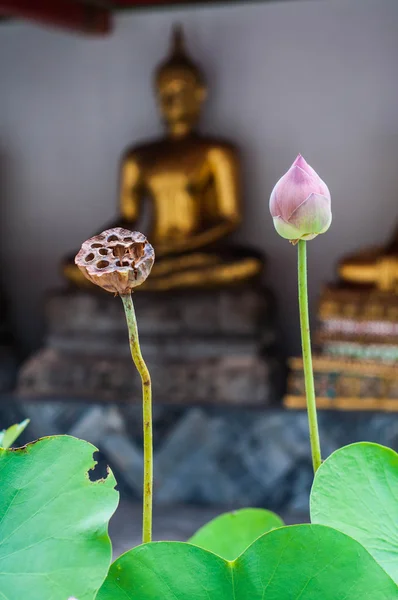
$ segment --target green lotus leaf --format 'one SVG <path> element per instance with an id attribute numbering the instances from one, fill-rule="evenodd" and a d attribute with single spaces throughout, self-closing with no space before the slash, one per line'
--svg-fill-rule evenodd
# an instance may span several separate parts
<path id="1" fill-rule="evenodd" d="M 265 533 L 284 525 L 283 521 L 275 513 L 263 509 L 249 508 L 223 514 L 217 517 L 202 527 L 193 535 L 189 541 L 192 544 L 210 551 L 218 555 L 227 560 L 234 560 L 251 544 L 259 537 Z"/>
<path id="2" fill-rule="evenodd" d="M 45 438 L 21 448 L 13 450 L 0 450 L 0 600 L 67 600 L 70 596 L 83 600 L 93 600 L 107 573 L 111 559 L 111 545 L 107 530 L 108 522 L 118 503 L 118 494 L 114 488 L 116 481 L 110 472 L 105 479 L 91 482 L 88 473 L 95 465 L 93 453 L 97 449 L 89 443 L 67 436 L 56 436 Z"/>
<path id="3" fill-rule="evenodd" d="M 276 529 L 262 536 L 234 561 L 229 562 L 214 554 L 196 546 L 179 542 L 158 542 L 140 546 L 121 556 L 112 566 L 105 582 L 99 592 L 97 600 L 282 600 L 398 600 L 398 587 L 367 551 L 357 542 L 339 531 L 319 525 L 298 525 Z"/>
<path id="4" fill-rule="evenodd" d="M 17 439 L 25 429 L 28 425 L 31 419 L 26 419 L 19 424 L 15 424 L 9 427 L 8 429 L 0 431 L 0 448 L 6 449 L 10 448 Z"/>
<path id="5" fill-rule="evenodd" d="M 316 473 L 311 494 L 311 522 L 331 526 L 358 540 L 372 555 L 394 580 L 398 584 L 398 454 L 391 449 L 373 443 L 361 442 L 344 447 L 333 453 L 322 465 Z"/>

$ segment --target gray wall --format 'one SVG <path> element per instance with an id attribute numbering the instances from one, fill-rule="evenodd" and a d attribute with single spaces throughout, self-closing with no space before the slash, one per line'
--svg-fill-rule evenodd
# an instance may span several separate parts
<path id="1" fill-rule="evenodd" d="M 172 22 L 180 21 L 185 25 L 191 49 L 207 71 L 211 92 L 203 120 L 203 129 L 235 140 L 243 150 L 246 215 L 239 239 L 261 247 L 267 254 L 269 263 L 266 279 L 277 293 L 290 352 L 299 350 L 296 296 L 296 260 L 295 249 L 276 235 L 268 211 L 268 198 L 273 185 L 300 152 L 328 183 L 332 193 L 334 220 L 331 231 L 310 243 L 311 295 L 313 309 L 321 283 L 334 277 L 337 257 L 362 245 L 384 241 L 397 218 L 398 148 L 398 0 L 312 0 L 302 1 L 149 12 L 126 13 L 117 17 L 114 35 L 106 39 L 88 39 L 20 23 L 3 24 L 0 28 L 0 248 L 2 281 L 12 302 L 13 327 L 27 349 L 41 342 L 43 293 L 62 284 L 57 265 L 63 255 L 79 247 L 81 241 L 115 215 L 117 162 L 125 145 L 160 132 L 151 89 L 151 71 L 164 55 Z"/>

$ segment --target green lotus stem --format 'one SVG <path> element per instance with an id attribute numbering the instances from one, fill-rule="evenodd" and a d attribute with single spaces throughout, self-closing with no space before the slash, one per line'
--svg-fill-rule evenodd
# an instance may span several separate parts
<path id="1" fill-rule="evenodd" d="M 312 362 L 310 331 L 308 303 L 307 276 L 307 262 L 306 241 L 300 240 L 298 243 L 298 276 L 299 304 L 301 335 L 304 374 L 308 417 L 312 459 L 314 472 L 315 474 L 322 462 L 317 417 L 316 403 Z"/>
<path id="2" fill-rule="evenodd" d="M 143 437 L 144 459 L 143 505 L 143 530 L 142 537 L 143 543 L 151 542 L 152 536 L 152 515 L 153 493 L 153 442 L 152 409 L 152 394 L 150 374 L 141 353 L 137 324 L 134 307 L 131 294 L 120 294 L 125 311 L 128 328 L 130 348 L 133 361 L 141 377 L 142 383 L 143 409 Z"/>

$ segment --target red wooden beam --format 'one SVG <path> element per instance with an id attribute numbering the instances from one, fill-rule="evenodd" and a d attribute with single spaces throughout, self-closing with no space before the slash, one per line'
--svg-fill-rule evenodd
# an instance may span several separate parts
<path id="1" fill-rule="evenodd" d="M 110 32 L 112 27 L 111 12 L 105 9 L 91 5 L 86 5 L 74 0 L 0 0 L 0 16 L 13 17 L 31 20 L 40 23 L 51 26 L 55 26 L 87 34 L 100 35 L 104 35 Z"/>

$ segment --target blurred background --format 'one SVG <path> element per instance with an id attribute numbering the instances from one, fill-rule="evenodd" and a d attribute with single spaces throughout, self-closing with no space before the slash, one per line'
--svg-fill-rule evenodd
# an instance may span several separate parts
<path id="1" fill-rule="evenodd" d="M 398 5 L 396 0 L 302 0 L 169 3 L 149 0 L 111 2 L 0 0 L 0 282 L 2 298 L 0 321 L 0 429 L 28 416 L 32 422 L 24 438 L 66 432 L 90 440 L 100 449 L 99 461 L 111 463 L 121 484 L 123 503 L 114 530 L 121 548 L 129 547 L 134 531 L 124 527 L 140 498 L 141 468 L 140 382 L 129 360 L 121 302 L 76 280 L 70 260 L 85 239 L 116 223 L 137 228 L 152 236 L 172 262 L 170 278 L 154 273 L 153 287 L 136 293 L 136 307 L 143 348 L 154 378 L 157 537 L 187 537 L 203 521 L 225 508 L 255 505 L 279 511 L 288 521 L 307 519 L 311 468 L 300 359 L 295 248 L 276 234 L 267 206 L 272 188 L 300 152 L 328 185 L 332 195 L 333 224 L 328 232 L 309 243 L 309 279 L 317 390 L 324 457 L 340 445 L 365 438 L 398 448 L 398 234 L 394 234 L 397 219 L 398 151 Z M 175 132 L 166 104 L 170 100 L 188 109 L 192 100 L 195 114 L 185 119 L 183 155 L 176 151 Z M 226 219 L 226 233 L 215 242 L 198 242 L 193 250 L 188 240 Z M 155 231 L 162 205 L 171 224 L 165 238 Z M 175 514 L 186 514 L 186 528 L 175 523 Z M 199 138 L 190 133 L 200 112 Z M 154 74 L 161 63 L 163 67 L 154 86 Z M 190 222 L 182 234 L 176 224 Z M 198 252 L 205 264 L 195 267 Z"/>

